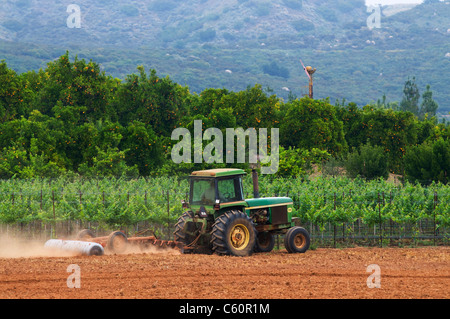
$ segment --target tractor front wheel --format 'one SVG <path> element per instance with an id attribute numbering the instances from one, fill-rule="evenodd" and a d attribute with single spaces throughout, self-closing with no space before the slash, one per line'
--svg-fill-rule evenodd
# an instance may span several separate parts
<path id="1" fill-rule="evenodd" d="M 297 226 L 290 228 L 287 232 L 285 236 L 284 243 L 286 250 L 290 253 L 305 253 L 308 249 L 310 245 L 310 236 L 308 232 L 304 228 Z"/>
<path id="2" fill-rule="evenodd" d="M 256 241 L 256 232 L 252 220 L 247 215 L 240 211 L 236 210 L 226 212 L 217 218 L 213 226 L 211 237 L 212 248 L 214 252 L 223 255 L 248 256 L 252 254 Z"/>

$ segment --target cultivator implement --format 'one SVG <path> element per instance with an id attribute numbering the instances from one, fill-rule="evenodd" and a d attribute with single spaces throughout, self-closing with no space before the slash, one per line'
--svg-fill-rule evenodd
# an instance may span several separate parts
<path id="1" fill-rule="evenodd" d="M 143 252 L 153 249 L 163 250 L 166 249 L 177 249 L 183 252 L 184 250 L 184 245 L 183 243 L 170 240 L 163 240 L 159 239 L 155 236 L 143 236 L 127 237 L 123 231 L 115 231 L 107 236 L 96 237 L 92 231 L 86 228 L 78 233 L 75 240 L 68 240 L 52 239 L 46 242 L 45 247 L 68 251 L 77 252 L 83 255 L 102 255 L 104 251 L 117 254 L 121 254 L 124 253 L 131 248 L 137 248 Z"/>

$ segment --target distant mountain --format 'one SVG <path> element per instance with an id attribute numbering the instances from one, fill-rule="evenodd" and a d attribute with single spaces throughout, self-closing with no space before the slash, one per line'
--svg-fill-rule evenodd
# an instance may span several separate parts
<path id="1" fill-rule="evenodd" d="M 51 1 L 47 0 L 2 0 L 0 4 L 0 57 L 19 72 L 45 67 L 45 63 L 61 55 L 68 49 L 72 55 L 98 62 L 106 73 L 121 78 L 136 71 L 137 64 L 156 69 L 159 75 L 168 75 L 175 81 L 197 92 L 209 87 L 216 87 L 239 91 L 258 82 L 272 92 L 284 98 L 306 94 L 307 78 L 300 66 L 299 58 L 316 68 L 314 89 L 316 98 L 345 99 L 363 105 L 381 98 L 385 94 L 388 102 L 401 100 L 403 86 L 408 77 L 415 76 L 421 93 L 429 83 L 440 112 L 450 112 L 450 1 L 428 0 L 416 7 L 384 6 L 377 9 L 367 9 L 364 0 L 154 0 L 76 0 Z M 79 27 L 71 28 L 80 13 Z M 68 7 L 76 2 L 78 8 Z"/>

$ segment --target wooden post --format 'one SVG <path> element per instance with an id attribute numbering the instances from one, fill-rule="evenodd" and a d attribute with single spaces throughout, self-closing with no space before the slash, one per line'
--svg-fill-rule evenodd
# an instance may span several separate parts
<path id="1" fill-rule="evenodd" d="M 433 206 L 433 210 L 434 228 L 433 244 L 435 247 L 436 243 L 436 212 L 435 212 L 437 204 L 437 193 L 435 190 L 434 195 Z"/>
<path id="2" fill-rule="evenodd" d="M 380 234 L 380 247 L 382 247 L 382 231 L 381 214 L 381 205 L 380 198 L 380 194 L 378 191 L 378 200 L 379 216 L 379 226 L 380 230 L 379 228 Z"/>
<path id="3" fill-rule="evenodd" d="M 392 244 L 393 236 L 393 221 L 391 217 L 389 222 L 390 224 L 390 244 Z M 389 204 L 390 207 L 392 203 L 392 191 L 390 191 Z"/>
<path id="4" fill-rule="evenodd" d="M 336 248 L 336 226 L 334 223 L 333 227 L 334 225 L 333 230 L 334 228 L 334 248 Z M 334 210 L 336 210 L 336 193 L 334 193 Z"/>
<path id="5" fill-rule="evenodd" d="M 55 205 L 55 199 L 54 190 L 52 190 L 52 200 L 53 216 L 53 227 L 52 236 L 53 234 L 55 238 L 56 236 L 56 222 Z"/>
<path id="6" fill-rule="evenodd" d="M 167 223 L 168 223 L 167 227 L 168 233 L 168 240 L 170 240 L 170 205 L 169 194 L 169 190 L 167 190 L 167 210 L 168 218 Z"/>

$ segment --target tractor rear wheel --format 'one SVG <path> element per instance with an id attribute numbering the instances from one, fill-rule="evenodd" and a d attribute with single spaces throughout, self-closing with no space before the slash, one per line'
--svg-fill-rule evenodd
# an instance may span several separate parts
<path id="1" fill-rule="evenodd" d="M 296 226 L 289 229 L 286 234 L 284 239 L 284 243 L 286 250 L 290 253 L 305 253 L 308 249 L 310 245 L 310 236 L 308 232 L 304 228 Z"/>
<path id="2" fill-rule="evenodd" d="M 216 219 L 212 229 L 211 238 L 212 249 L 215 253 L 223 255 L 248 256 L 252 254 L 256 241 L 256 232 L 252 220 L 243 212 L 237 210 L 233 210 L 224 213 Z"/>
<path id="3" fill-rule="evenodd" d="M 257 234 L 257 238 L 255 246 L 255 252 L 270 252 L 273 250 L 275 243 L 275 239 L 273 235 L 269 232 L 261 232 Z"/>

